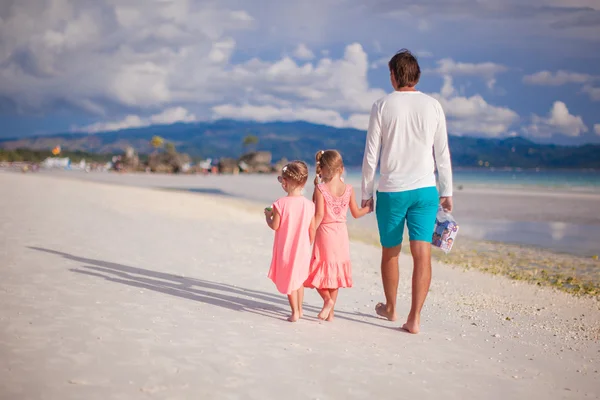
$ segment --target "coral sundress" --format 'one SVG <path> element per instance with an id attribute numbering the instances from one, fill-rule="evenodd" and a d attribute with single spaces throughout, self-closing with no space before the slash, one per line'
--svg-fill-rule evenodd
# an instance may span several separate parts
<path id="1" fill-rule="evenodd" d="M 344 194 L 339 197 L 335 196 L 330 192 L 325 184 L 318 184 L 317 188 L 322 194 L 324 198 L 324 217 L 316 232 L 315 241 L 309 276 L 304 285 L 309 288 L 330 289 L 352 287 L 352 279 L 348 231 L 346 223 L 346 218 L 351 196 L 353 192 L 351 185 L 347 184 Z"/>
<path id="2" fill-rule="evenodd" d="M 294 291 L 302 287 L 308 275 L 311 257 L 311 249 L 309 229 L 315 213 L 314 203 L 302 196 L 288 197 L 277 200 L 273 205 L 281 217 L 280 225 L 275 234 L 272 260 L 268 276 L 275 284 L 279 292 L 289 295 Z"/>

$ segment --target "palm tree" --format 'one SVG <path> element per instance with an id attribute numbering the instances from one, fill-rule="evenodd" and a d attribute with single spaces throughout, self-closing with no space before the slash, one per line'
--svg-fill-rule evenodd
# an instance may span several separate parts
<path id="1" fill-rule="evenodd" d="M 250 149 L 255 148 L 259 141 L 259 138 L 256 136 L 251 134 L 244 137 L 242 144 L 244 149 Z"/>

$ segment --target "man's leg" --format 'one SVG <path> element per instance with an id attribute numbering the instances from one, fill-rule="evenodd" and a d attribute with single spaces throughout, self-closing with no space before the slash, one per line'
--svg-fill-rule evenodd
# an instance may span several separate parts
<path id="1" fill-rule="evenodd" d="M 378 193 L 376 211 L 380 240 L 382 247 L 381 272 L 386 302 L 377 304 L 375 309 L 377 314 L 391 321 L 397 320 L 396 308 L 396 304 L 399 276 L 399 268 L 398 261 L 402 243 L 405 220 L 407 209 L 407 198 L 405 193 L 399 192 L 397 193 Z"/>
<path id="2" fill-rule="evenodd" d="M 431 244 L 423 241 L 411 241 L 410 246 L 413 259 L 412 296 L 411 308 L 406 322 L 402 328 L 414 334 L 419 333 L 420 323 L 420 315 L 430 287 L 432 271 L 431 270 Z"/>
<path id="3" fill-rule="evenodd" d="M 383 247 L 382 252 L 381 268 L 382 280 L 386 300 L 386 304 L 379 303 L 376 308 L 377 314 L 393 321 L 397 320 L 396 305 L 399 277 L 399 256 L 401 249 L 401 245 L 389 248 Z"/>
<path id="4" fill-rule="evenodd" d="M 411 252 L 413 259 L 412 296 L 411 308 L 406 322 L 402 328 L 413 334 L 419 333 L 420 327 L 420 317 L 422 309 L 430 287 L 432 271 L 431 268 L 431 244 L 439 201 L 436 187 L 428 187 L 412 191 L 412 204 L 408 209 L 406 221 L 409 232 Z"/>

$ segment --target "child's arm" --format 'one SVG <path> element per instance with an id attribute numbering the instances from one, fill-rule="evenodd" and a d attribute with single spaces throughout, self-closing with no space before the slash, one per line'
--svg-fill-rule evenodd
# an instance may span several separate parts
<path id="1" fill-rule="evenodd" d="M 310 244 L 313 245 L 314 243 L 315 238 L 316 234 L 315 219 L 315 217 L 313 217 L 311 221 L 310 227 L 309 230 Z"/>
<path id="2" fill-rule="evenodd" d="M 313 195 L 313 197 L 315 204 L 315 211 L 314 226 L 315 230 L 319 227 L 323 219 L 324 215 L 324 199 L 322 194 L 321 191 L 316 188 Z"/>
<path id="3" fill-rule="evenodd" d="M 276 231 L 279 227 L 281 218 L 279 213 L 276 208 L 271 209 L 273 210 L 269 210 L 265 209 L 265 216 L 267 225 L 273 230 Z"/>
<path id="4" fill-rule="evenodd" d="M 354 190 L 352 187 L 352 191 L 350 199 L 349 208 L 350 208 L 351 214 L 355 219 L 360 218 L 369 213 L 370 211 L 370 207 L 368 206 L 360 208 L 358 206 L 356 202 Z"/>

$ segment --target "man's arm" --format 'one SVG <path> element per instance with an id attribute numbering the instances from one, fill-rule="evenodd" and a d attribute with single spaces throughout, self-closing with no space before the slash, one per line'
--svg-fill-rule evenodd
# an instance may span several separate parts
<path id="1" fill-rule="evenodd" d="M 439 178 L 439 192 L 442 206 L 448 211 L 452 211 L 453 180 L 450 153 L 448 143 L 448 138 L 445 115 L 441 105 L 438 105 L 438 125 L 434 139 L 434 148 L 435 160 Z"/>
<path id="2" fill-rule="evenodd" d="M 366 140 L 362 169 L 362 197 L 363 207 L 365 202 L 373 199 L 374 185 L 376 169 L 379 161 L 381 141 L 381 114 L 377 103 L 375 103 L 372 108 L 370 116 L 369 125 Z"/>

